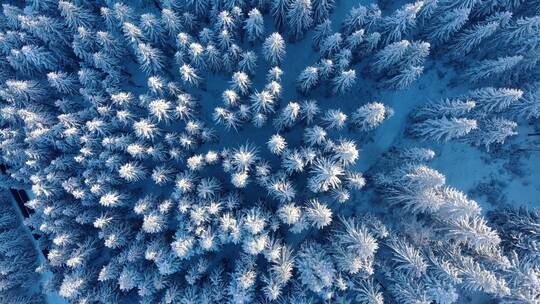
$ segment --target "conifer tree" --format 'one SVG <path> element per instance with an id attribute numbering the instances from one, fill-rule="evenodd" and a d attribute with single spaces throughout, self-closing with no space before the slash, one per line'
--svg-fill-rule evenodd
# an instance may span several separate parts
<path id="1" fill-rule="evenodd" d="M 270 10 L 271 14 L 273 17 L 276 24 L 276 27 L 280 30 L 282 29 L 286 22 L 286 16 L 290 6 L 292 0 L 276 0 L 271 2 L 270 6 Z"/>
<path id="2" fill-rule="evenodd" d="M 493 21 L 482 24 L 477 24 L 470 28 L 465 30 L 461 33 L 457 35 L 452 44 L 452 52 L 457 56 L 461 56 L 464 54 L 470 53 L 474 48 L 479 46 L 483 42 L 487 39 L 495 34 L 500 27 L 500 23 L 497 21 Z"/>
<path id="3" fill-rule="evenodd" d="M 407 4 L 400 9 L 394 12 L 392 15 L 382 19 L 381 24 L 381 33 L 386 44 L 397 41 L 401 40 L 403 37 L 405 35 L 416 26 L 416 21 L 417 15 L 424 4 L 424 1 L 418 1 L 414 3 Z"/>
<path id="4" fill-rule="evenodd" d="M 316 25 L 317 24 L 318 24 L 329 17 L 330 12 L 334 6 L 334 0 L 314 0 L 313 3 L 313 19 Z"/>
<path id="5" fill-rule="evenodd" d="M 165 30 L 162 25 L 161 21 L 155 15 L 150 13 L 147 13 L 140 16 L 140 27 L 146 39 L 151 42 L 159 45 L 164 43 L 165 37 Z"/>
<path id="6" fill-rule="evenodd" d="M 254 41 L 258 40 L 262 37 L 264 30 L 263 18 L 260 12 L 257 8 L 255 8 L 248 12 L 248 17 L 245 21 L 244 29 L 245 29 L 247 33 L 247 37 L 248 41 Z"/>
<path id="7" fill-rule="evenodd" d="M 306 68 L 300 73 L 300 74 L 297 79 L 298 86 L 301 91 L 305 94 L 306 94 L 319 83 L 319 69 L 316 67 L 310 66 Z"/>
<path id="8" fill-rule="evenodd" d="M 476 132 L 471 140 L 475 145 L 480 146 L 484 146 L 489 153 L 490 145 L 497 144 L 504 144 L 505 140 L 509 137 L 514 136 L 518 134 L 515 130 L 517 128 L 517 124 L 512 121 L 500 118 L 493 118 L 485 121 L 481 123 L 478 131 Z"/>
<path id="9" fill-rule="evenodd" d="M 476 120 L 474 120 L 463 118 L 449 118 L 443 117 L 438 119 L 429 119 L 423 122 L 418 123 L 413 126 L 413 131 L 417 136 L 438 141 L 446 141 L 465 136 L 478 127 Z"/>
<path id="10" fill-rule="evenodd" d="M 160 50 L 149 45 L 144 43 L 140 43 L 137 47 L 136 52 L 137 56 L 137 60 L 138 60 L 142 70 L 147 74 L 151 74 L 159 72 L 164 66 L 163 59 L 164 56 Z"/>
<path id="11" fill-rule="evenodd" d="M 409 65 L 402 70 L 398 72 L 398 74 L 389 79 L 385 82 L 390 88 L 401 89 L 407 88 L 409 86 L 416 80 L 417 80 L 424 70 L 425 69 L 421 66 Z"/>
<path id="12" fill-rule="evenodd" d="M 331 22 L 329 19 L 325 19 L 317 25 L 315 26 L 313 39 L 313 43 L 316 49 L 317 48 L 318 48 L 322 42 L 323 41 L 332 33 Z"/>
<path id="13" fill-rule="evenodd" d="M 451 10 L 447 12 L 435 21 L 436 25 L 429 29 L 429 38 L 432 42 L 441 44 L 447 42 L 453 34 L 460 30 L 463 26 L 469 19 L 470 9 L 464 8 L 456 8 L 458 9 Z"/>
<path id="14" fill-rule="evenodd" d="M 73 30 L 77 29 L 79 27 L 87 27 L 87 28 L 91 27 L 94 22 L 94 17 L 92 13 L 84 8 L 67 1 L 58 1 L 58 7 L 60 14 L 64 19 L 67 25 Z"/>
<path id="15" fill-rule="evenodd" d="M 298 40 L 304 35 L 305 31 L 311 27 L 313 23 L 312 10 L 312 4 L 311 0 L 291 0 L 289 8 L 287 12 L 287 21 L 290 27 L 293 36 L 295 40 Z"/>
<path id="16" fill-rule="evenodd" d="M 333 87 L 332 89 L 332 93 L 341 95 L 350 90 L 354 84 L 356 80 L 356 74 L 355 70 L 350 69 L 352 70 L 343 71 L 332 80 Z"/>
<path id="17" fill-rule="evenodd" d="M 520 101 L 523 95 L 523 91 L 518 89 L 486 87 L 472 91 L 469 95 L 476 103 L 477 109 L 484 112 L 484 114 L 494 113 L 501 112 L 506 109 L 510 107 L 519 101 Z"/>
<path id="18" fill-rule="evenodd" d="M 366 104 L 359 108 L 353 113 L 352 118 L 352 123 L 362 131 L 368 131 L 373 129 L 380 125 L 388 116 L 390 114 L 388 109 L 382 103 L 374 102 Z"/>
<path id="19" fill-rule="evenodd" d="M 263 47 L 263 52 L 265 59 L 273 65 L 279 65 L 285 55 L 285 42 L 279 33 L 276 32 L 267 37 L 264 42 Z"/>
<path id="20" fill-rule="evenodd" d="M 524 57 L 520 55 L 514 56 L 500 57 L 493 60 L 488 59 L 480 62 L 475 66 L 471 67 L 465 71 L 464 75 L 470 79 L 474 82 L 491 79 L 495 78 L 508 77 L 507 75 L 519 64 L 523 61 Z"/>

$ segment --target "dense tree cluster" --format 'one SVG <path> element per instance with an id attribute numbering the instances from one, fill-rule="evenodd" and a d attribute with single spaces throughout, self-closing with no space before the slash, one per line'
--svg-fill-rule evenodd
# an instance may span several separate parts
<path id="1" fill-rule="evenodd" d="M 23 189 L 32 194 L 26 205 L 33 213 L 25 222 L 40 239 L 34 243 L 9 201 L 0 198 L 0 303 L 43 303 L 39 280 L 47 278 L 45 292 L 55 292 L 71 303 L 347 303 L 462 303 L 467 295 L 481 295 L 506 303 L 537 303 L 540 295 L 538 247 L 540 217 L 535 210 L 497 210 L 486 216 L 478 203 L 447 183 L 444 174 L 426 165 L 436 153 L 423 147 L 391 150 L 365 175 L 358 170 L 363 145 L 395 112 L 389 105 L 357 95 L 359 84 L 371 80 L 382 90 L 405 90 L 420 79 L 436 58 L 450 58 L 456 69 L 455 81 L 467 82 L 466 94 L 421 105 L 411 117 L 410 135 L 429 141 L 463 140 L 488 150 L 516 135 L 519 122 L 540 118 L 540 84 L 529 80 L 538 75 L 540 22 L 538 1 L 470 0 L 427 0 L 408 3 L 385 15 L 377 4 L 353 6 L 340 24 L 332 25 L 335 0 L 158 0 L 154 1 L 78 0 L 4 1 L 0 17 L 0 189 Z M 297 99 L 284 99 L 286 59 L 306 37 L 312 38 L 315 62 L 303 62 L 299 73 L 288 78 L 298 90 Z M 386 212 L 354 212 L 356 194 L 369 185 Z M 346 108 L 324 102 L 323 96 L 348 99 Z M 246 128 L 253 130 L 253 138 L 229 141 Z M 42 266 L 39 249 L 46 255 Z"/>

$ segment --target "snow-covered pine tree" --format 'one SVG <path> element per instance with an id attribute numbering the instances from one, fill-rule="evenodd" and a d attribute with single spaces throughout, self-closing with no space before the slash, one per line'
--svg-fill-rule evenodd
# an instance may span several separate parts
<path id="1" fill-rule="evenodd" d="M 64 18 L 66 24 L 73 30 L 74 30 L 81 26 L 84 27 L 91 27 L 94 22 L 94 16 L 92 12 L 83 7 L 79 6 L 67 1 L 58 1 L 58 10 L 60 11 L 60 15 Z"/>
<path id="2" fill-rule="evenodd" d="M 341 50 L 342 46 L 343 39 L 341 33 L 335 33 L 333 34 L 328 36 L 324 39 L 320 45 L 320 51 L 322 55 L 328 58 L 333 58 L 333 56 Z"/>
<path id="3" fill-rule="evenodd" d="M 275 65 L 279 65 L 283 59 L 285 55 L 285 41 L 279 33 L 275 32 L 266 38 L 263 44 L 263 53 L 266 60 L 270 62 L 270 64 Z"/>
<path id="4" fill-rule="evenodd" d="M 245 52 L 240 55 L 240 59 L 238 62 L 238 69 L 244 72 L 246 72 L 250 74 L 254 74 L 257 64 L 256 65 L 257 58 L 256 54 L 252 51 L 248 51 L 246 52 Z"/>
<path id="5" fill-rule="evenodd" d="M 512 56 L 500 57 L 493 60 L 489 59 L 481 61 L 475 66 L 470 67 L 465 71 L 464 76 L 470 79 L 474 82 L 479 82 L 485 80 L 496 80 L 501 78 L 508 77 L 512 74 L 512 70 L 519 64 L 523 61 L 524 57 L 520 55 Z"/>
<path id="6" fill-rule="evenodd" d="M 331 258 L 327 252 L 319 243 L 309 243 L 302 246 L 297 258 L 298 268 L 301 283 L 314 293 L 323 295 L 325 291 L 330 293 L 330 289 L 335 282 L 337 272 Z"/>
<path id="7" fill-rule="evenodd" d="M 161 11 L 161 22 L 168 33 L 170 37 L 172 37 L 181 31 L 183 27 L 182 25 L 180 16 L 173 10 L 168 8 L 163 8 Z"/>
<path id="8" fill-rule="evenodd" d="M 407 274 L 411 277 L 419 277 L 427 272 L 428 264 L 422 252 L 416 248 L 404 239 L 396 237 L 388 238 L 386 245 L 392 250 L 393 256 L 392 260 L 395 264 L 394 269 L 402 272 Z"/>
<path id="9" fill-rule="evenodd" d="M 338 188 L 342 182 L 341 178 L 345 175 L 345 171 L 343 167 L 338 163 L 334 161 L 327 158 L 316 159 L 312 166 L 310 172 L 312 176 L 308 180 L 308 188 L 313 192 L 325 192 L 332 189 Z"/>
<path id="10" fill-rule="evenodd" d="M 365 279 L 361 281 L 354 281 L 356 283 L 352 289 L 354 290 L 355 294 L 355 300 L 362 304 L 384 304 L 384 297 L 380 287 L 378 283 L 377 283 L 372 279 Z"/>
<path id="11" fill-rule="evenodd" d="M 293 39 L 298 40 L 303 37 L 305 31 L 311 27 L 313 23 L 313 19 L 312 4 L 311 0 L 291 0 L 287 14 L 287 22 L 290 28 Z"/>
<path id="12" fill-rule="evenodd" d="M 325 20 L 329 17 L 330 13 L 334 6 L 335 5 L 334 0 L 313 0 L 313 19 L 315 24 L 319 24 Z"/>
<path id="13" fill-rule="evenodd" d="M 291 0 L 275 0 L 270 3 L 270 10 L 271 14 L 273 17 L 276 24 L 276 26 L 278 30 L 282 30 L 284 25 L 285 25 L 287 16 L 287 13 L 291 4 Z"/>
<path id="14" fill-rule="evenodd" d="M 415 118 L 439 118 L 445 116 L 452 117 L 465 115 L 472 111 L 477 105 L 476 101 L 467 99 L 451 99 L 447 98 L 439 101 L 429 103 L 416 111 L 414 115 Z"/>
<path id="15" fill-rule="evenodd" d="M 456 219 L 448 218 L 444 223 L 445 236 L 457 242 L 466 244 L 479 251 L 487 251 L 496 248 L 501 241 L 496 231 L 489 227 L 484 218 L 477 216 L 472 217 L 465 217 Z"/>
<path id="16" fill-rule="evenodd" d="M 523 51 L 533 49 L 537 46 L 533 39 L 537 36 L 540 31 L 540 16 L 533 16 L 531 17 L 521 17 L 516 20 L 508 25 L 498 36 L 505 44 L 515 47 L 517 51 Z"/>
<path id="17" fill-rule="evenodd" d="M 469 19 L 470 9 L 464 8 L 457 8 L 446 12 L 436 19 L 434 25 L 428 29 L 429 37 L 430 41 L 439 45 L 447 42 L 453 34 L 460 30 Z"/>
<path id="18" fill-rule="evenodd" d="M 264 23 L 262 15 L 257 8 L 253 8 L 252 10 L 248 12 L 248 17 L 245 21 L 244 29 L 246 30 L 247 36 L 248 41 L 255 42 L 253 41 L 259 40 L 262 36 L 264 32 Z"/>
<path id="19" fill-rule="evenodd" d="M 195 86 L 199 85 L 201 78 L 202 77 L 198 76 L 196 70 L 188 64 L 183 64 L 179 69 L 182 81 L 190 85 Z"/>
<path id="20" fill-rule="evenodd" d="M 396 89 L 402 89 L 406 88 L 411 85 L 414 81 L 418 79 L 425 69 L 421 66 L 410 65 L 400 71 L 396 75 L 389 79 L 384 82 L 388 87 Z"/>
<path id="21" fill-rule="evenodd" d="M 500 26 L 500 21 L 492 21 L 490 22 L 476 24 L 460 33 L 453 39 L 452 44 L 451 50 L 457 59 L 458 58 L 463 56 L 463 54 L 467 54 L 469 53 L 487 39 L 491 37 L 499 30 Z"/>
<path id="22" fill-rule="evenodd" d="M 136 50 L 137 59 L 139 63 L 141 68 L 145 73 L 149 74 L 153 74 L 158 72 L 162 70 L 164 66 L 163 59 L 164 61 L 164 55 L 160 50 L 149 45 L 144 43 L 138 43 Z"/>
<path id="23" fill-rule="evenodd" d="M 371 64 L 373 70 L 379 73 L 399 63 L 405 56 L 411 44 L 408 40 L 404 40 L 396 42 L 387 45 L 383 49 L 376 53 L 373 60 Z"/>
<path id="24" fill-rule="evenodd" d="M 166 37 L 166 32 L 162 24 L 160 19 L 155 15 L 151 13 L 141 14 L 139 25 L 145 37 L 148 41 L 153 43 L 157 45 L 163 45 Z"/>
<path id="25" fill-rule="evenodd" d="M 354 69 L 350 69 L 350 70 L 343 71 L 332 79 L 332 93 L 335 94 L 341 95 L 347 92 L 351 89 L 354 84 L 356 80 L 356 73 Z"/>
<path id="26" fill-rule="evenodd" d="M 380 25 L 381 30 L 380 31 L 383 37 L 385 44 L 388 44 L 397 41 L 402 40 L 406 34 L 412 30 L 416 25 L 416 21 L 417 15 L 424 4 L 424 1 L 417 1 L 417 2 L 404 5 L 402 8 L 397 10 L 390 16 L 383 18 Z"/>
<path id="27" fill-rule="evenodd" d="M 426 21 L 432 18 L 433 15 L 437 10 L 439 8 L 440 0 L 424 0 L 424 4 L 420 10 L 419 11 L 417 15 L 418 21 L 419 19 L 423 25 Z"/>
<path id="28" fill-rule="evenodd" d="M 497 277 L 494 272 L 488 270 L 470 256 L 456 256 L 459 272 L 459 274 L 462 279 L 462 289 L 469 292 L 476 291 L 484 292 L 490 294 L 495 294 L 504 295 L 509 293 L 509 291 L 505 281 Z"/>
<path id="29" fill-rule="evenodd" d="M 352 115 L 351 123 L 362 131 L 368 131 L 373 129 L 380 125 L 391 113 L 392 111 L 390 110 L 381 103 L 377 102 L 373 102 L 364 105 L 358 108 Z"/>
<path id="30" fill-rule="evenodd" d="M 489 153 L 491 145 L 496 144 L 504 144 L 505 140 L 509 137 L 514 136 L 518 134 L 515 129 L 517 128 L 517 123 L 506 119 L 500 118 L 492 118 L 494 119 L 489 119 L 480 123 L 478 130 L 471 136 L 471 142 L 478 146 L 484 146 Z"/>
<path id="31" fill-rule="evenodd" d="M 51 72 L 47 74 L 47 79 L 50 85 L 54 88 L 59 92 L 63 94 L 69 95 L 75 93 L 78 88 L 78 83 L 75 77 L 64 72 Z"/>
<path id="32" fill-rule="evenodd" d="M 519 104 L 515 105 L 515 110 L 519 116 L 529 119 L 536 118 L 540 117 L 540 90 L 539 83 L 535 83 L 524 93 L 523 100 Z"/>
<path id="33" fill-rule="evenodd" d="M 359 274 L 367 276 L 373 273 L 372 264 L 373 266 L 374 256 L 379 246 L 376 239 L 369 232 L 365 225 L 354 218 L 340 218 L 340 228 L 334 231 L 330 240 L 335 245 L 332 251 L 338 268 L 342 271 L 346 272 L 352 275 Z"/>
<path id="34" fill-rule="evenodd" d="M 472 131 L 478 128 L 477 122 L 478 121 L 464 118 L 453 118 L 441 117 L 443 118 L 429 119 L 414 125 L 413 126 L 412 132 L 417 136 L 427 140 L 444 141 L 464 137 Z"/>
<path id="35" fill-rule="evenodd" d="M 232 77 L 232 79 L 230 82 L 233 90 L 234 90 L 238 93 L 242 93 L 240 94 L 245 95 L 247 94 L 249 90 L 251 85 L 251 81 L 246 73 L 242 72 L 235 72 Z"/>
<path id="36" fill-rule="evenodd" d="M 319 48 L 321 43 L 332 33 L 331 22 L 329 19 L 325 19 L 315 26 L 314 30 L 313 43 L 313 44 L 315 48 Z"/>
<path id="37" fill-rule="evenodd" d="M 502 88 L 485 87 L 480 89 L 475 90 L 469 93 L 469 97 L 476 102 L 476 109 L 483 112 L 480 114 L 487 115 L 494 113 L 499 113 L 507 109 L 515 104 L 520 101 L 523 95 L 523 91 L 518 89 Z"/>
<path id="38" fill-rule="evenodd" d="M 11 49 L 10 54 L 6 58 L 11 67 L 17 71 L 25 75 L 34 75 L 57 69 L 57 58 L 48 50 L 44 47 L 33 45 L 25 45 L 18 49 Z"/>
<path id="39" fill-rule="evenodd" d="M 298 87 L 300 89 L 302 93 L 306 94 L 318 84 L 319 80 L 319 69 L 316 67 L 312 66 L 308 66 L 301 72 L 297 79 Z"/>

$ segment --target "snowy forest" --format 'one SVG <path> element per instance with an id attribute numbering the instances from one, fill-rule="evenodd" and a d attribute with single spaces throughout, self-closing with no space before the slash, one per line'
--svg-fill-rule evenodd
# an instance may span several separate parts
<path id="1" fill-rule="evenodd" d="M 1 0 L 0 17 L 0 304 L 199 304 L 212 303 L 251 304 L 384 304 L 540 304 L 540 0 L 259 0 Z"/>

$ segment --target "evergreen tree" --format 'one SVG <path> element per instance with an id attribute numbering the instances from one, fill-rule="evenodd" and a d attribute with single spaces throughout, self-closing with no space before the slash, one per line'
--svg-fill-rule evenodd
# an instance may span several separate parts
<path id="1" fill-rule="evenodd" d="M 396 11 L 390 16 L 383 18 L 381 22 L 381 33 L 386 44 L 397 41 L 402 40 L 403 36 L 413 29 L 416 25 L 416 21 L 417 15 L 422 7 L 424 3 L 423 1 L 418 1 L 411 4 L 407 4 L 400 9 Z"/>
<path id="2" fill-rule="evenodd" d="M 423 72 L 424 68 L 421 66 L 409 65 L 409 66 L 398 72 L 398 74 L 384 82 L 391 88 L 400 89 L 408 88 L 406 87 L 410 86 Z"/>
<path id="3" fill-rule="evenodd" d="M 325 289 L 330 289 L 334 282 L 336 275 L 336 270 L 328 253 L 324 250 L 320 244 L 316 243 L 310 243 L 304 245 L 298 254 L 298 269 L 300 276 L 300 281 L 310 290 L 317 294 L 322 294 Z"/>
<path id="4" fill-rule="evenodd" d="M 305 31 L 311 27 L 313 23 L 312 10 L 312 4 L 311 0 L 291 0 L 290 6 L 287 12 L 287 21 L 291 30 L 291 32 L 295 40 L 298 40 L 304 35 Z"/>
<path id="5" fill-rule="evenodd" d="M 308 188 L 313 192 L 325 192 L 332 189 L 337 188 L 341 185 L 341 177 L 344 176 L 345 172 L 342 166 L 335 162 L 326 158 L 322 158 L 315 161 L 310 172 L 312 175 L 308 180 Z"/>
<path id="6" fill-rule="evenodd" d="M 415 117 L 422 118 L 437 118 L 445 116 L 461 116 L 467 114 L 473 110 L 476 106 L 476 101 L 472 100 L 448 99 L 444 99 L 436 102 L 432 102 L 425 106 L 419 109 L 414 115 Z"/>
<path id="7" fill-rule="evenodd" d="M 500 23 L 497 21 L 493 21 L 482 24 L 477 24 L 470 28 L 465 30 L 461 33 L 457 35 L 452 44 L 452 52 L 457 56 L 462 56 L 469 53 L 487 39 L 495 34 L 500 27 Z"/>
<path id="8" fill-rule="evenodd" d="M 179 71 L 183 81 L 188 84 L 195 86 L 196 86 L 200 83 L 201 79 L 201 77 L 197 75 L 196 70 L 192 67 L 189 65 L 185 64 L 180 67 Z"/>
<path id="9" fill-rule="evenodd" d="M 61 93 L 69 95 L 75 93 L 77 89 L 77 81 L 74 77 L 63 72 L 51 72 L 46 75 L 50 85 Z"/>
<path id="10" fill-rule="evenodd" d="M 248 12 L 248 17 L 245 21 L 244 29 L 245 29 L 247 33 L 247 37 L 248 41 L 254 41 L 259 40 L 262 36 L 264 32 L 264 27 L 263 18 L 261 14 L 258 9 L 255 8 Z"/>
<path id="11" fill-rule="evenodd" d="M 504 144 L 505 140 L 509 137 L 514 136 L 518 134 L 515 130 L 517 128 L 517 124 L 515 122 L 504 119 L 498 118 L 493 118 L 495 119 L 490 119 L 481 123 L 480 128 L 476 131 L 471 140 L 475 145 L 480 146 L 484 146 L 488 152 L 491 145 L 496 144 Z"/>
<path id="12" fill-rule="evenodd" d="M 512 71 L 515 67 L 523 61 L 524 57 L 520 55 L 515 55 L 517 56 L 500 57 L 494 60 L 490 60 L 490 59 L 482 61 L 476 66 L 470 68 L 466 70 L 464 75 L 470 79 L 474 82 L 496 78 L 500 78 L 506 75 Z"/>
<path id="13" fill-rule="evenodd" d="M 95 21 L 92 12 L 80 6 L 78 6 L 70 2 L 64 1 L 58 1 L 58 7 L 60 14 L 65 20 L 66 24 L 73 30 L 77 29 L 79 27 L 85 27 L 90 28 Z"/>
<path id="14" fill-rule="evenodd" d="M 40 258 L 27 229 L 23 227 L 22 216 L 17 213 L 15 208 L 6 196 L 1 196 L 0 201 L 3 210 L 0 216 L 0 267 L 3 273 L 0 282 L 1 287 L 0 300 L 4 303 L 44 303 L 46 298 L 41 294 L 42 290 L 39 266 Z"/>
<path id="15" fill-rule="evenodd" d="M 332 33 L 331 22 L 329 19 L 325 19 L 316 26 L 314 30 L 313 43 L 316 49 L 320 46 L 321 42 L 325 40 Z"/>
<path id="16" fill-rule="evenodd" d="M 26 75 L 33 75 L 56 69 L 57 64 L 57 60 L 52 53 L 43 47 L 39 47 L 34 45 L 26 45 L 19 49 L 12 49 L 10 54 L 6 58 L 10 65 L 16 70 Z"/>
<path id="17" fill-rule="evenodd" d="M 540 117 L 540 90 L 536 82 L 524 95 L 522 102 L 516 105 L 516 109 L 519 116 L 524 117 L 527 119 L 537 118 Z"/>
<path id="18" fill-rule="evenodd" d="M 413 132 L 420 137 L 437 141 L 447 141 L 465 136 L 478 127 L 476 120 L 474 120 L 463 118 L 449 118 L 444 117 L 437 119 L 431 119 L 418 123 L 413 126 Z"/>
<path id="19" fill-rule="evenodd" d="M 353 289 L 356 293 L 355 300 L 362 304 L 384 304 L 384 298 L 382 293 L 378 284 L 373 281 L 373 279 L 368 279 L 366 280 L 362 280 L 359 284 L 354 286 Z"/>
<path id="20" fill-rule="evenodd" d="M 239 57 L 241 58 L 238 63 L 238 66 L 239 70 L 252 74 L 254 74 L 256 67 L 256 62 L 257 58 L 254 52 L 250 51 L 246 52 L 245 52 Z"/>
<path id="21" fill-rule="evenodd" d="M 319 69 L 315 67 L 310 66 L 310 67 L 305 68 L 300 74 L 297 79 L 298 86 L 301 91 L 305 94 L 306 94 L 318 84 L 319 80 Z"/>
<path id="22" fill-rule="evenodd" d="M 161 22 L 166 30 L 168 31 L 169 36 L 174 37 L 174 35 L 182 31 L 183 26 L 182 25 L 180 16 L 177 15 L 175 11 L 170 9 L 164 8 L 161 12 Z"/>
<path id="23" fill-rule="evenodd" d="M 333 87 L 332 90 L 333 94 L 343 94 L 351 89 L 354 84 L 356 80 L 356 74 L 355 70 L 350 69 L 352 70 L 343 71 L 332 80 Z"/>
<path id="24" fill-rule="evenodd" d="M 344 31 L 347 35 L 353 32 L 361 29 L 364 25 L 366 21 L 367 17 L 367 7 L 360 5 L 353 7 L 344 20 L 342 26 Z"/>
<path id="25" fill-rule="evenodd" d="M 264 42 L 263 47 L 263 53 L 266 60 L 270 62 L 270 64 L 275 65 L 279 65 L 285 55 L 285 42 L 279 33 L 276 32 L 267 37 Z"/>
<path id="26" fill-rule="evenodd" d="M 373 129 L 380 125 L 392 112 L 381 103 L 377 102 L 373 102 L 364 105 L 358 108 L 352 115 L 352 123 L 362 131 L 368 131 Z"/>
<path id="27" fill-rule="evenodd" d="M 434 43 L 442 44 L 448 41 L 453 34 L 460 30 L 463 26 L 469 19 L 470 9 L 464 8 L 457 8 L 447 12 L 443 15 L 437 19 L 435 25 L 429 29 L 429 39 Z"/>
<path id="28" fill-rule="evenodd" d="M 282 29 L 285 24 L 287 13 L 289 10 L 291 3 L 292 0 L 276 0 L 271 2 L 271 5 L 270 10 L 276 24 L 276 27 L 280 30 Z"/>
<path id="29" fill-rule="evenodd" d="M 320 45 L 320 51 L 322 55 L 326 57 L 331 58 L 342 48 L 342 43 L 343 41 L 341 33 L 335 33 L 331 35 L 330 35 L 324 39 Z"/>
<path id="30" fill-rule="evenodd" d="M 137 47 L 136 52 L 138 61 L 142 70 L 147 74 L 156 73 L 160 71 L 164 66 L 163 59 L 164 57 L 162 53 L 159 49 L 151 47 L 150 45 L 144 43 L 140 43 Z"/>
<path id="31" fill-rule="evenodd" d="M 509 45 L 516 47 L 520 51 L 533 49 L 537 46 L 535 39 L 540 31 L 540 16 L 535 16 L 531 17 L 522 17 L 513 22 L 503 30 L 499 36 L 503 42 Z"/>
<path id="32" fill-rule="evenodd" d="M 159 45 L 164 43 L 165 38 L 165 30 L 162 25 L 161 20 L 155 15 L 150 13 L 146 13 L 141 15 L 139 25 L 146 39 L 151 42 Z"/>
<path id="33" fill-rule="evenodd" d="M 471 99 L 475 101 L 477 106 L 476 108 L 480 111 L 484 111 L 484 115 L 491 113 L 496 113 L 501 112 L 510 107 L 519 101 L 520 101 L 523 95 L 523 91 L 518 89 L 486 87 L 472 91 L 469 95 Z"/>
<path id="34" fill-rule="evenodd" d="M 379 73 L 389 68 L 394 65 L 398 64 L 405 56 L 407 51 L 412 43 L 406 40 L 401 41 L 392 43 L 386 46 L 376 54 L 372 63 L 372 66 L 375 71 Z"/>
<path id="35" fill-rule="evenodd" d="M 313 3 L 313 19 L 316 25 L 317 24 L 318 24 L 325 20 L 329 17 L 330 12 L 333 8 L 335 4 L 334 5 L 334 0 L 314 0 Z"/>

